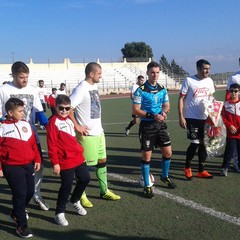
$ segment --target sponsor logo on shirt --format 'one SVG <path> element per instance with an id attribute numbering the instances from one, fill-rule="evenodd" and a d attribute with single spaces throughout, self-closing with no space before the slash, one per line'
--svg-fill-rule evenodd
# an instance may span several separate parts
<path id="1" fill-rule="evenodd" d="M 205 97 L 209 95 L 209 93 L 208 95 L 209 89 L 207 88 L 199 88 L 197 89 L 196 89 L 193 95 L 194 98 L 201 97 Z"/>
<path id="2" fill-rule="evenodd" d="M 4 136 L 9 135 L 15 131 L 13 130 L 9 131 L 8 131 L 4 133 Z"/>

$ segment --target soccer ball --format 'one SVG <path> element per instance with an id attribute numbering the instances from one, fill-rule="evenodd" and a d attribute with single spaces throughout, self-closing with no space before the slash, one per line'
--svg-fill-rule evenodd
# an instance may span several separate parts
<path id="1" fill-rule="evenodd" d="M 150 172 L 149 179 L 150 186 L 151 188 L 154 184 L 154 180 L 155 181 L 154 177 Z M 139 183 L 142 187 L 146 187 L 144 185 L 144 182 L 143 175 L 140 175 L 139 179 Z"/>

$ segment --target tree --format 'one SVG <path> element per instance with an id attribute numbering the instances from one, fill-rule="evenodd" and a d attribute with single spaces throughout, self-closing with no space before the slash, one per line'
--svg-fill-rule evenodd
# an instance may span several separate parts
<path id="1" fill-rule="evenodd" d="M 162 55 L 160 60 L 160 64 L 162 72 L 166 74 L 170 74 L 171 70 L 171 67 L 166 58 L 164 55 Z"/>
<path id="2" fill-rule="evenodd" d="M 189 74 L 180 66 L 176 64 L 174 60 L 172 60 L 171 64 L 172 78 L 184 78 L 188 76 Z"/>
<path id="3" fill-rule="evenodd" d="M 144 42 L 130 42 L 132 43 L 127 43 L 123 46 L 125 47 L 121 49 L 122 55 L 123 53 L 123 58 L 125 58 L 129 61 L 148 61 L 150 57 L 151 59 L 153 56 L 152 48 Z"/>
<path id="4" fill-rule="evenodd" d="M 171 64 L 168 63 L 168 61 L 164 55 L 162 55 L 160 60 L 159 62 L 161 67 L 161 71 L 175 79 L 184 78 L 189 75 L 183 68 L 176 63 L 174 59 L 171 62 Z"/>

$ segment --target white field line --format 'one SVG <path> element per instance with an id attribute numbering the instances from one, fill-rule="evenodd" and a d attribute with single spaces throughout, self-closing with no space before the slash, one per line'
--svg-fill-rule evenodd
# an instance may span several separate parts
<path id="1" fill-rule="evenodd" d="M 240 226 L 240 218 L 235 217 L 219 211 L 215 211 L 214 209 L 206 207 L 202 205 L 175 195 L 155 188 L 156 187 L 153 187 L 153 191 L 155 194 L 163 196 L 180 204 L 191 208 L 210 215 L 220 219 L 231 223 Z M 122 181 L 127 182 L 134 184 L 138 183 L 138 182 L 132 179 L 122 176 L 118 174 L 110 173 L 108 173 L 108 175 L 114 178 L 118 179 Z"/>
<path id="2" fill-rule="evenodd" d="M 124 122 L 110 123 L 104 123 L 102 124 L 106 126 L 109 125 L 120 125 L 127 124 L 130 122 L 128 121 L 129 122 Z M 180 120 L 166 120 L 166 122 L 177 122 Z"/>

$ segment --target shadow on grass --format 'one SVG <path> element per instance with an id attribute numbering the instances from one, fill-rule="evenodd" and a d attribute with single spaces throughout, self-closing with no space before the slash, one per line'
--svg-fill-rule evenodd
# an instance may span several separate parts
<path id="1" fill-rule="evenodd" d="M 54 239 L 63 240 L 69 239 L 74 240 L 82 239 L 80 240 L 87 239 L 99 239 L 114 240 L 114 239 L 118 240 L 122 239 L 137 240 L 144 239 L 161 240 L 165 240 L 162 238 L 149 237 L 133 236 L 130 237 L 129 235 L 123 236 L 125 235 L 118 236 L 111 234 L 101 232 L 85 230 L 68 230 L 68 228 L 62 227 L 59 226 L 59 230 L 52 230 L 51 228 L 47 228 L 43 230 L 38 228 L 31 228 L 35 237 L 38 239 L 56 240 Z M 19 239 L 16 233 L 16 225 L 7 221 L 7 215 L 6 217 L 6 221 L 2 219 L 0 219 L 1 238 L 2 240 L 9 239 Z M 54 222 L 53 218 L 42 215 L 32 213 L 30 217 L 39 218 L 40 216 L 41 220 L 42 220 L 46 221 L 51 224 L 54 224 L 54 228 L 58 228 Z"/>
<path id="2" fill-rule="evenodd" d="M 16 236 L 16 226 L 12 223 L 8 222 L 10 221 L 5 221 L 1 219 L 3 218 L 1 216 L 0 224 L 0 228 L 1 232 L 0 230 L 1 240 L 7 239 L 5 240 L 10 239 L 8 240 L 14 239 L 14 236 Z M 4 238 L 5 233 L 9 234 L 7 238 Z M 19 239 L 18 236 L 17 238 Z M 7 216 L 6 217 L 7 219 Z"/>
<path id="3" fill-rule="evenodd" d="M 81 230 L 75 230 L 63 232 L 47 230 L 41 231 L 37 229 L 33 229 L 34 233 L 39 237 L 43 238 L 44 239 L 54 240 L 56 239 L 60 240 L 64 239 L 69 239 L 73 240 L 78 239 L 84 240 L 82 239 L 92 239 L 119 240 L 121 239 L 132 240 L 148 239 L 155 240 L 163 240 L 163 238 L 155 238 L 151 237 L 151 238 L 136 236 L 130 237 L 126 235 L 127 236 L 119 236 L 113 235 L 106 233 L 99 232 L 95 231 Z"/>

